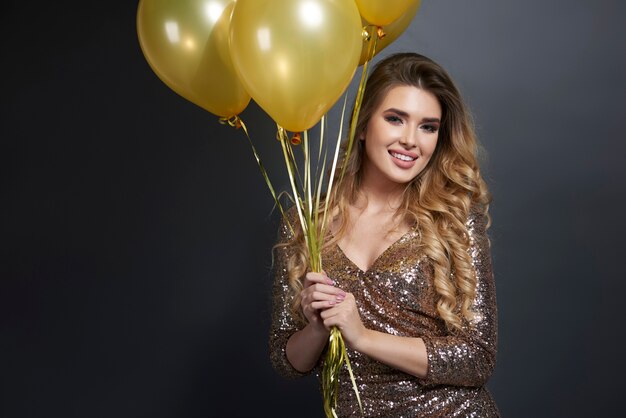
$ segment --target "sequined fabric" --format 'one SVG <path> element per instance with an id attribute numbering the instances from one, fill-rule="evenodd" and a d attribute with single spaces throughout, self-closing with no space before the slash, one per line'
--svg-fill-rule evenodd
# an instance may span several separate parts
<path id="1" fill-rule="evenodd" d="M 367 272 L 362 271 L 351 262 L 336 244 L 323 254 L 324 270 L 344 291 L 354 293 L 364 327 L 400 336 L 422 337 L 427 350 L 428 368 L 426 377 L 421 379 L 397 370 L 352 350 L 348 352 L 367 417 L 500 417 L 497 408 L 490 394 L 484 386 L 496 363 L 497 321 L 495 291 L 488 240 L 485 231 L 485 218 L 473 210 L 467 222 L 472 245 L 470 251 L 478 279 L 477 294 L 473 310 L 479 314 L 477 322 L 466 331 L 453 333 L 447 331 L 436 310 L 437 295 L 433 285 L 432 266 L 418 248 L 418 232 L 410 231 L 389 247 L 373 264 Z M 270 338 L 270 352 L 273 365 L 283 375 L 293 377 L 304 375 L 291 366 L 285 355 L 286 340 L 300 328 L 290 314 L 290 303 L 286 265 L 289 250 L 278 247 L 275 251 L 275 278 L 273 290 L 273 314 Z M 339 417 L 354 417 L 361 416 L 348 374 L 344 367 L 341 378 L 337 410 Z M 284 225 L 279 232 L 282 242 L 289 238 L 289 231 Z"/>

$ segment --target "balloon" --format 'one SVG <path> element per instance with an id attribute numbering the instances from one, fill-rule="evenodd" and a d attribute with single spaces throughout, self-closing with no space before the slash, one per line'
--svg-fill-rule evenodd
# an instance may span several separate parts
<path id="1" fill-rule="evenodd" d="M 229 50 L 229 40 L 230 18 L 235 4 L 235 0 L 140 0 L 137 16 L 137 27 L 140 44 L 143 52 L 152 69 L 166 85 L 185 98 L 212 113 L 224 117 L 232 117 L 243 111 L 250 101 L 250 97 L 236 75 Z"/>
<path id="2" fill-rule="evenodd" d="M 238 0 L 233 13 L 231 25 L 231 54 L 240 78 L 254 100 L 280 125 L 289 131 L 298 132 L 308 129 L 315 125 L 337 100 L 348 86 L 357 67 L 362 44 L 362 30 L 358 9 L 353 1 L 319 0 Z"/>
<path id="3" fill-rule="evenodd" d="M 372 24 L 379 26 L 384 26 L 393 22 L 402 16 L 414 3 L 418 2 L 418 0 L 355 0 L 361 15 L 364 19 Z"/>
<path id="4" fill-rule="evenodd" d="M 418 0 L 412 3 L 407 11 L 395 21 L 383 28 L 385 35 L 384 37 L 377 40 L 375 55 L 377 54 L 397 39 L 407 28 L 416 14 L 422 1 Z M 365 63 L 367 59 L 368 43 L 364 41 L 363 45 L 359 65 L 361 65 Z M 362 19 L 362 25 L 365 26 L 370 25 L 366 20 Z M 371 36 L 376 36 L 375 33 Z"/>

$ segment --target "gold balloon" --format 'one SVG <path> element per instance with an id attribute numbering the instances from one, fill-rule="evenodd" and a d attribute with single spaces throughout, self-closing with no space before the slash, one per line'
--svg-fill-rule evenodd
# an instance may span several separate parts
<path id="1" fill-rule="evenodd" d="M 407 29 L 418 10 L 421 4 L 421 0 L 418 0 L 413 2 L 407 11 L 399 18 L 389 25 L 383 27 L 383 29 L 385 36 L 377 40 L 375 55 L 379 53 L 393 42 Z M 359 65 L 361 65 L 365 63 L 367 59 L 368 43 L 364 41 L 363 45 Z M 371 25 L 364 19 L 362 19 L 362 25 L 365 26 Z M 376 36 L 375 31 L 371 36 Z"/>
<path id="2" fill-rule="evenodd" d="M 249 103 L 250 97 L 237 77 L 230 55 L 229 45 L 230 18 L 235 4 L 235 0 L 140 0 L 137 16 L 137 29 L 141 48 L 152 69 L 166 85 L 185 98 L 212 113 L 224 117 L 230 117 L 239 114 Z"/>
<path id="3" fill-rule="evenodd" d="M 384 26 L 390 24 L 402 16 L 417 0 L 355 0 L 361 15 L 364 19 L 372 24 L 379 26 Z"/>
<path id="4" fill-rule="evenodd" d="M 238 0 L 233 13 L 231 25 L 231 54 L 240 78 L 254 100 L 281 126 L 289 131 L 298 132 L 308 129 L 315 125 L 337 100 L 348 86 L 357 67 L 362 42 L 360 17 L 355 2 L 343 0 Z"/>

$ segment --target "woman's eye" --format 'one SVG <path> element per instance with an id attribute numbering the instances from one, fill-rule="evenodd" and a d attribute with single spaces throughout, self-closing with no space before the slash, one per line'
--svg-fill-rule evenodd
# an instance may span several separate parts
<path id="1" fill-rule="evenodd" d="M 438 126 L 432 125 L 422 125 L 421 129 L 422 129 L 429 133 L 436 133 L 438 130 Z"/>
<path id="2" fill-rule="evenodd" d="M 397 116 L 393 115 L 389 115 L 384 117 L 387 122 L 394 123 L 401 123 L 402 121 L 402 119 Z"/>

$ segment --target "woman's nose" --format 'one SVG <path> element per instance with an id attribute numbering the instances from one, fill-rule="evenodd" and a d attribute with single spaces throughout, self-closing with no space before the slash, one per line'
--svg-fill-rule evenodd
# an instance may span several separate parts
<path id="1" fill-rule="evenodd" d="M 407 127 L 404 131 L 400 140 L 401 144 L 407 147 L 412 147 L 416 146 L 417 140 L 417 130 L 413 128 L 409 127 Z"/>

